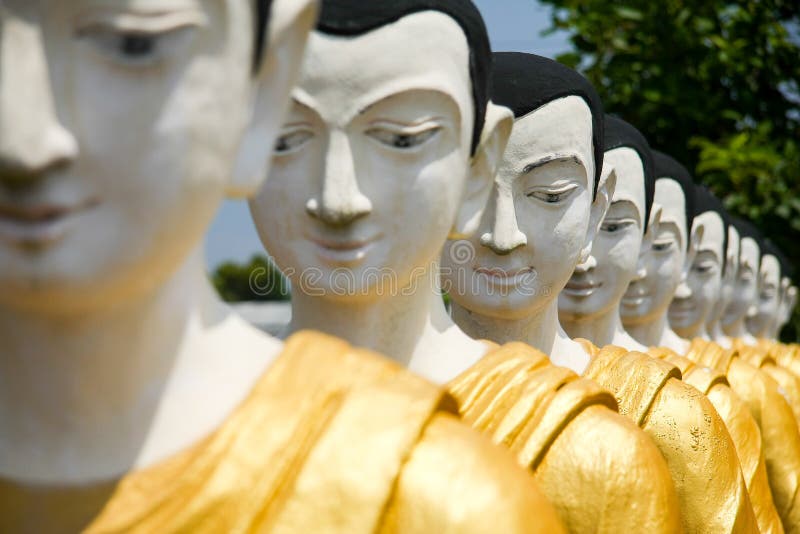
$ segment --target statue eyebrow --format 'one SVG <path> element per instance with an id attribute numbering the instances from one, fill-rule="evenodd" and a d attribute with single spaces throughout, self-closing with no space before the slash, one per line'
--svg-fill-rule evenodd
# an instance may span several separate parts
<path id="1" fill-rule="evenodd" d="M 583 164 L 576 155 L 566 155 L 557 154 L 546 156 L 525 166 L 523 170 L 523 174 L 527 174 L 540 167 L 555 162 L 572 162 L 583 167 Z"/>

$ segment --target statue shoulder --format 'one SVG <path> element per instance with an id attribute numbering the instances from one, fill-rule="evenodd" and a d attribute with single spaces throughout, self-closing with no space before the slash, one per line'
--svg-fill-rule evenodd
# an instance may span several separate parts
<path id="1" fill-rule="evenodd" d="M 472 533 L 495 532 L 524 533 L 557 533 L 566 532 L 552 505 L 542 494 L 531 475 L 519 466 L 508 452 L 496 446 L 452 416 L 439 413 L 431 420 L 409 457 L 398 480 L 394 496 L 387 512 L 383 532 L 456 532 Z"/>
<path id="2" fill-rule="evenodd" d="M 681 531 L 681 519 L 678 499 L 670 473 L 664 459 L 650 438 L 631 421 L 605 406 L 595 404 L 585 408 L 566 425 L 544 455 L 536 471 L 536 478 L 545 493 L 555 505 L 570 531 L 637 532 L 667 533 Z"/>
<path id="3" fill-rule="evenodd" d="M 755 517 L 741 472 L 735 448 L 724 423 L 707 398 L 695 388 L 681 381 L 682 375 L 679 369 L 672 364 L 638 352 L 601 351 L 586 374 L 612 391 L 618 399 L 620 411 L 641 427 L 653 441 L 666 461 L 677 491 L 685 530 L 696 531 L 708 527 L 709 517 L 714 517 L 715 527 L 722 531 L 739 528 L 757 528 Z"/>

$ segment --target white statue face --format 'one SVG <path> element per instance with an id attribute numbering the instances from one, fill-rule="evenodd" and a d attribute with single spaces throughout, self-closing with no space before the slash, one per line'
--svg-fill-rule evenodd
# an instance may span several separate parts
<path id="1" fill-rule="evenodd" d="M 238 0 L 74 0 L 5 0 L 0 7 L 0 260 L 0 303 L 51 310 L 107 305 L 153 287 L 169 277 L 198 244 L 226 192 L 246 189 L 243 183 L 234 183 L 234 166 L 247 167 L 239 144 L 256 122 L 262 137 L 277 131 L 296 67 L 274 63 L 299 58 L 316 9 L 311 2 L 276 1 L 275 9 L 289 11 L 273 18 L 288 26 L 274 29 L 262 76 L 252 72 L 254 13 L 250 2 Z M 264 109 L 252 113 L 257 97 Z M 263 154 L 257 180 L 263 178 Z M 288 35 L 290 26 L 301 35 Z"/>
<path id="2" fill-rule="evenodd" d="M 593 244 L 590 258 L 578 266 L 566 286 L 559 295 L 559 315 L 568 320 L 577 320 L 589 318 L 618 306 L 621 299 L 636 272 L 638 256 L 642 243 L 646 209 L 643 164 L 637 152 L 627 146 L 605 152 L 604 165 L 612 168 L 616 178 L 616 186 L 611 204 Z"/>
<path id="3" fill-rule="evenodd" d="M 781 327 L 787 324 L 791 319 L 797 303 L 798 293 L 798 287 L 791 285 L 787 289 L 780 321 L 780 325 Z"/>
<path id="4" fill-rule="evenodd" d="M 474 116 L 468 42 L 458 23 L 440 12 L 427 11 L 409 15 L 395 23 L 350 39 L 313 33 L 298 87 L 294 90 L 292 107 L 275 150 L 272 175 L 250 208 L 264 245 L 300 291 L 336 299 L 373 299 L 410 284 L 416 269 L 436 261 L 460 208 L 463 196 L 477 180 L 487 198 L 491 177 L 474 178 L 470 155 Z"/>
<path id="5" fill-rule="evenodd" d="M 722 288 L 720 296 L 721 303 L 723 310 L 732 299 L 736 288 L 740 261 L 740 237 L 737 229 L 732 224 L 728 228 L 728 245 L 726 265 L 724 270 L 722 282 Z"/>
<path id="6" fill-rule="evenodd" d="M 591 216 L 594 167 L 591 112 L 585 101 L 578 96 L 568 96 L 548 103 L 527 115 L 516 120 L 502 163 L 495 179 L 493 192 L 477 233 L 467 241 L 449 241 L 442 256 L 442 278 L 453 299 L 463 307 L 481 315 L 504 319 L 519 319 L 533 315 L 554 299 L 567 282 L 583 251 L 588 253 L 593 235 L 587 239 Z"/>
<path id="7" fill-rule="evenodd" d="M 792 280 L 788 277 L 784 276 L 781 281 L 780 298 L 780 302 L 777 314 L 775 319 L 777 327 L 780 328 L 788 322 L 792 312 L 791 307 L 793 306 L 792 299 L 790 292 L 792 285 Z"/>
<path id="8" fill-rule="evenodd" d="M 666 313 L 681 278 L 687 257 L 686 243 L 689 238 L 686 223 L 684 192 L 677 181 L 662 177 L 656 183 L 653 213 L 660 213 L 660 219 L 653 224 L 650 231 L 651 239 L 640 251 L 639 265 L 636 275 L 629 285 L 622 300 L 620 311 L 623 322 L 627 324 L 634 324 L 650 322 Z"/>
<path id="9" fill-rule="evenodd" d="M 697 330 L 706 321 L 719 296 L 722 282 L 723 250 L 726 228 L 722 218 L 717 212 L 705 212 L 694 219 L 694 227 L 703 226 L 703 231 L 697 243 L 696 254 L 686 277 L 685 285 L 680 286 L 669 308 L 669 323 L 675 329 Z"/>
<path id="10" fill-rule="evenodd" d="M 722 323 L 726 325 L 734 323 L 745 316 L 750 308 L 756 301 L 758 290 L 758 274 L 760 250 L 756 241 L 749 237 L 745 237 L 740 240 L 740 260 L 737 278 L 731 298 L 722 318 Z"/>
<path id="11" fill-rule="evenodd" d="M 780 264 L 777 258 L 772 255 L 763 255 L 758 283 L 758 291 L 749 321 L 753 333 L 761 333 L 767 331 L 773 323 L 778 314 L 780 303 L 780 289 L 781 285 Z"/>

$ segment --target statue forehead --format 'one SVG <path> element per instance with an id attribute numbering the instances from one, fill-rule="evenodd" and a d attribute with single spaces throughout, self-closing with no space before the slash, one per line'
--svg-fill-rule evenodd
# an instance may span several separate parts
<path id="1" fill-rule="evenodd" d="M 592 137 L 593 127 L 591 110 L 585 100 L 578 96 L 571 95 L 551 101 L 522 117 L 515 120 L 510 140 L 505 155 L 505 160 L 534 162 L 541 160 L 561 158 L 573 158 L 583 166 L 586 171 L 587 181 L 592 182 L 594 174 L 594 162 Z M 593 185 L 588 182 L 587 187 Z"/>
<path id="2" fill-rule="evenodd" d="M 725 224 L 721 216 L 716 211 L 707 211 L 695 217 L 694 222 L 694 227 L 703 226 L 703 233 L 701 237 L 698 249 L 700 251 L 706 250 L 713 251 L 721 262 L 723 258 L 723 248 L 726 230 Z"/>
<path id="3" fill-rule="evenodd" d="M 767 254 L 762 257 L 761 266 L 761 273 L 765 281 L 775 284 L 776 286 L 780 284 L 780 264 L 778 260 L 774 255 Z"/>
<path id="4" fill-rule="evenodd" d="M 472 83 L 469 71 L 469 46 L 465 34 L 456 21 L 441 12 L 433 11 L 422 11 L 410 15 L 361 35 L 344 37 L 313 32 L 308 45 L 300 82 L 294 93 L 295 100 L 326 114 L 346 115 L 351 118 L 362 112 L 371 105 L 387 97 L 413 90 L 429 90 L 439 92 L 451 98 L 464 115 L 474 116 L 472 97 Z"/>
<path id="5" fill-rule="evenodd" d="M 644 165 L 638 153 L 630 147 L 620 147 L 605 152 L 604 162 L 613 168 L 616 176 L 616 186 L 612 202 L 629 201 L 635 205 L 640 217 L 640 221 L 644 222 L 645 210 Z"/>
<path id="6" fill-rule="evenodd" d="M 749 237 L 745 237 L 740 240 L 740 256 L 742 264 L 746 264 L 755 269 L 758 265 L 759 261 L 760 248 L 755 240 Z"/>
<path id="7" fill-rule="evenodd" d="M 661 224 L 667 223 L 671 223 L 676 225 L 680 231 L 682 240 L 685 244 L 688 235 L 685 206 L 686 200 L 683 190 L 678 182 L 670 178 L 659 178 L 656 182 L 654 204 L 657 204 L 661 209 Z"/>

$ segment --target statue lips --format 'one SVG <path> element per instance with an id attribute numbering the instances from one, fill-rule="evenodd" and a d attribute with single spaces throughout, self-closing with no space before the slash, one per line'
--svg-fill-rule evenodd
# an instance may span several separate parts
<path id="1" fill-rule="evenodd" d="M 641 288 L 637 289 L 632 286 L 630 286 L 623 297 L 622 304 L 626 306 L 633 307 L 639 306 L 644 303 L 646 299 L 650 296 L 645 290 Z"/>
<path id="2" fill-rule="evenodd" d="M 602 282 L 599 282 L 588 279 L 584 279 L 572 277 L 562 291 L 567 295 L 576 298 L 587 298 L 594 294 L 597 289 L 602 286 Z"/>
<path id="3" fill-rule="evenodd" d="M 681 300 L 675 299 L 671 304 L 668 311 L 670 321 L 678 326 L 688 326 L 688 324 L 694 316 L 695 306 L 688 300 Z"/>
<path id="4" fill-rule="evenodd" d="M 381 237 L 381 235 L 377 235 L 368 239 L 354 238 L 331 238 L 309 237 L 308 239 L 316 245 L 318 255 L 328 262 L 336 264 L 352 266 L 364 260 L 368 252 Z"/>
<path id="5" fill-rule="evenodd" d="M 536 277 L 536 270 L 531 266 L 527 267 L 511 269 L 477 267 L 473 270 L 480 276 L 485 276 L 491 285 L 507 287 L 516 287 L 526 283 L 532 282 Z"/>
<path id="6" fill-rule="evenodd" d="M 10 205 L 0 204 L 0 239 L 13 245 L 25 248 L 35 248 L 54 244 L 65 236 L 78 216 L 100 205 L 97 199 L 89 199 L 73 205 L 46 204 L 18 205 Z"/>

